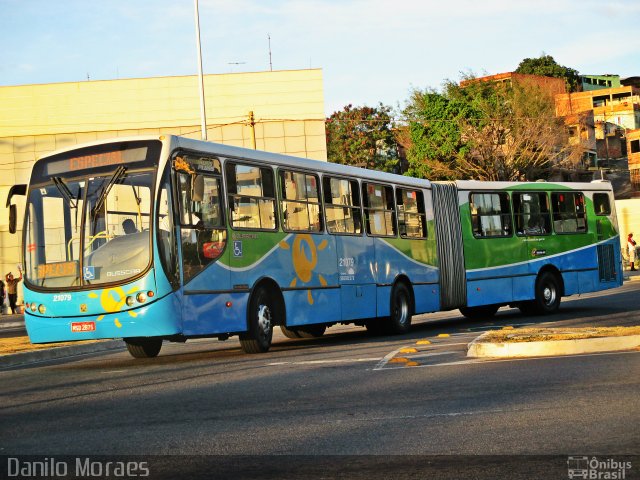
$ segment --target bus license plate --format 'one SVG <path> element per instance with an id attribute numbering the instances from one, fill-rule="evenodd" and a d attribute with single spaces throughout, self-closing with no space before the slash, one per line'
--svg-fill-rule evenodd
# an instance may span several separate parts
<path id="1" fill-rule="evenodd" d="M 75 323 L 71 323 L 71 331 L 74 332 L 83 332 L 94 331 L 96 330 L 96 326 L 95 322 L 73 322 Z"/>

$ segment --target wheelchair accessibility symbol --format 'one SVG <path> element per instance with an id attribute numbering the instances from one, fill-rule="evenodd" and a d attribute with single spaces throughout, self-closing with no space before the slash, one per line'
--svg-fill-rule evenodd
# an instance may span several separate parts
<path id="1" fill-rule="evenodd" d="M 241 257 L 243 256 L 242 245 L 242 241 L 234 241 L 233 244 L 233 253 L 234 257 Z"/>
<path id="2" fill-rule="evenodd" d="M 93 266 L 87 266 L 83 267 L 83 276 L 85 280 L 94 280 L 95 278 L 95 267 Z"/>

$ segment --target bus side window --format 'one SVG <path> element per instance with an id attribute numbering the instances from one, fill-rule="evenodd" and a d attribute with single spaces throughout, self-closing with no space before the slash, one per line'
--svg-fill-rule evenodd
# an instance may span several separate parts
<path id="1" fill-rule="evenodd" d="M 362 233 L 362 225 L 361 218 L 360 201 L 357 181 L 325 176 L 323 179 L 323 186 L 326 222 L 329 233 L 335 234 L 356 235 Z"/>
<path id="2" fill-rule="evenodd" d="M 251 165 L 238 164 L 229 162 L 226 166 L 227 187 L 230 210 L 230 220 L 232 228 L 239 229 L 273 230 L 277 229 L 276 217 L 274 179 L 273 171 L 269 168 L 262 168 Z"/>
<path id="3" fill-rule="evenodd" d="M 587 231 L 585 207 L 584 195 L 579 192 L 553 192 L 551 196 L 552 200 L 554 227 L 556 233 L 584 233 Z"/>
<path id="4" fill-rule="evenodd" d="M 318 232 L 322 230 L 322 222 L 321 215 L 318 176 L 305 173 L 286 170 L 281 170 L 279 176 L 281 197 L 280 208 L 282 213 L 283 227 L 284 231 L 303 231 Z"/>
<path id="5" fill-rule="evenodd" d="M 593 199 L 594 211 L 597 216 L 606 216 L 611 214 L 611 207 L 608 193 L 594 193 Z"/>
<path id="6" fill-rule="evenodd" d="M 509 195 L 505 192 L 483 192 L 481 193 L 471 193 L 469 203 L 473 233 L 475 237 L 485 238 L 492 237 L 504 237 L 512 235 L 511 209 L 509 201 Z"/>
<path id="7" fill-rule="evenodd" d="M 391 186 L 368 183 L 363 183 L 363 193 L 367 233 L 372 236 L 396 236 L 397 232 L 396 228 L 395 209 L 393 190 Z"/>
<path id="8" fill-rule="evenodd" d="M 398 188 L 396 191 L 396 197 L 398 221 L 400 236 L 404 238 L 426 238 L 426 219 L 424 199 L 422 191 Z"/>
<path id="9" fill-rule="evenodd" d="M 520 236 L 532 236 L 547 235 L 551 233 L 551 221 L 548 195 L 544 192 L 515 192 L 512 194 L 516 229 L 516 234 Z"/>

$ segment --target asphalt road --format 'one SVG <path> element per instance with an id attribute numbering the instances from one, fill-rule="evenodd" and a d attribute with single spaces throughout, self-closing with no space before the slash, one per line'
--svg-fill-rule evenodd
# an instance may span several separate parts
<path id="1" fill-rule="evenodd" d="M 242 354 L 236 339 L 225 342 L 201 340 L 180 344 L 165 344 L 159 358 L 135 361 L 125 352 L 101 354 L 0 371 L 0 455 L 221 455 L 225 457 L 152 457 L 164 469 L 177 468 L 195 478 L 200 467 L 211 476 L 247 471 L 247 478 L 339 478 L 338 473 L 351 472 L 343 478 L 379 478 L 427 478 L 427 472 L 437 472 L 436 478 L 457 478 L 464 469 L 477 475 L 468 478 L 566 478 L 568 455 L 613 458 L 640 453 L 640 351 L 566 357 L 494 361 L 466 359 L 466 344 L 486 329 L 537 323 L 554 326 L 640 325 L 640 282 L 628 282 L 620 289 L 563 301 L 559 314 L 549 317 L 524 317 L 515 309 L 502 309 L 492 322 L 468 322 L 454 312 L 417 317 L 411 334 L 394 337 L 370 337 L 360 327 L 332 327 L 322 339 L 293 341 L 277 335 L 271 352 L 260 355 Z M 519 464 L 543 476 L 516 476 Z M 312 469 L 314 476 L 304 477 L 300 473 Z M 480 470 L 492 476 L 478 477 Z"/>

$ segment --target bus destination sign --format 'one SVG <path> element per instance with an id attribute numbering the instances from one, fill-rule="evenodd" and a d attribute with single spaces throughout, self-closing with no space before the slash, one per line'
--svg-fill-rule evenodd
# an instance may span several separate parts
<path id="1" fill-rule="evenodd" d="M 37 279 L 55 278 L 73 276 L 77 276 L 78 268 L 78 261 L 70 261 L 68 262 L 59 262 L 42 264 L 38 265 L 37 272 Z"/>
<path id="2" fill-rule="evenodd" d="M 109 166 L 145 161 L 147 154 L 147 147 L 142 147 L 138 148 L 113 151 L 75 157 L 52 162 L 47 165 L 47 175 L 57 175 L 62 173 L 92 169 Z"/>

